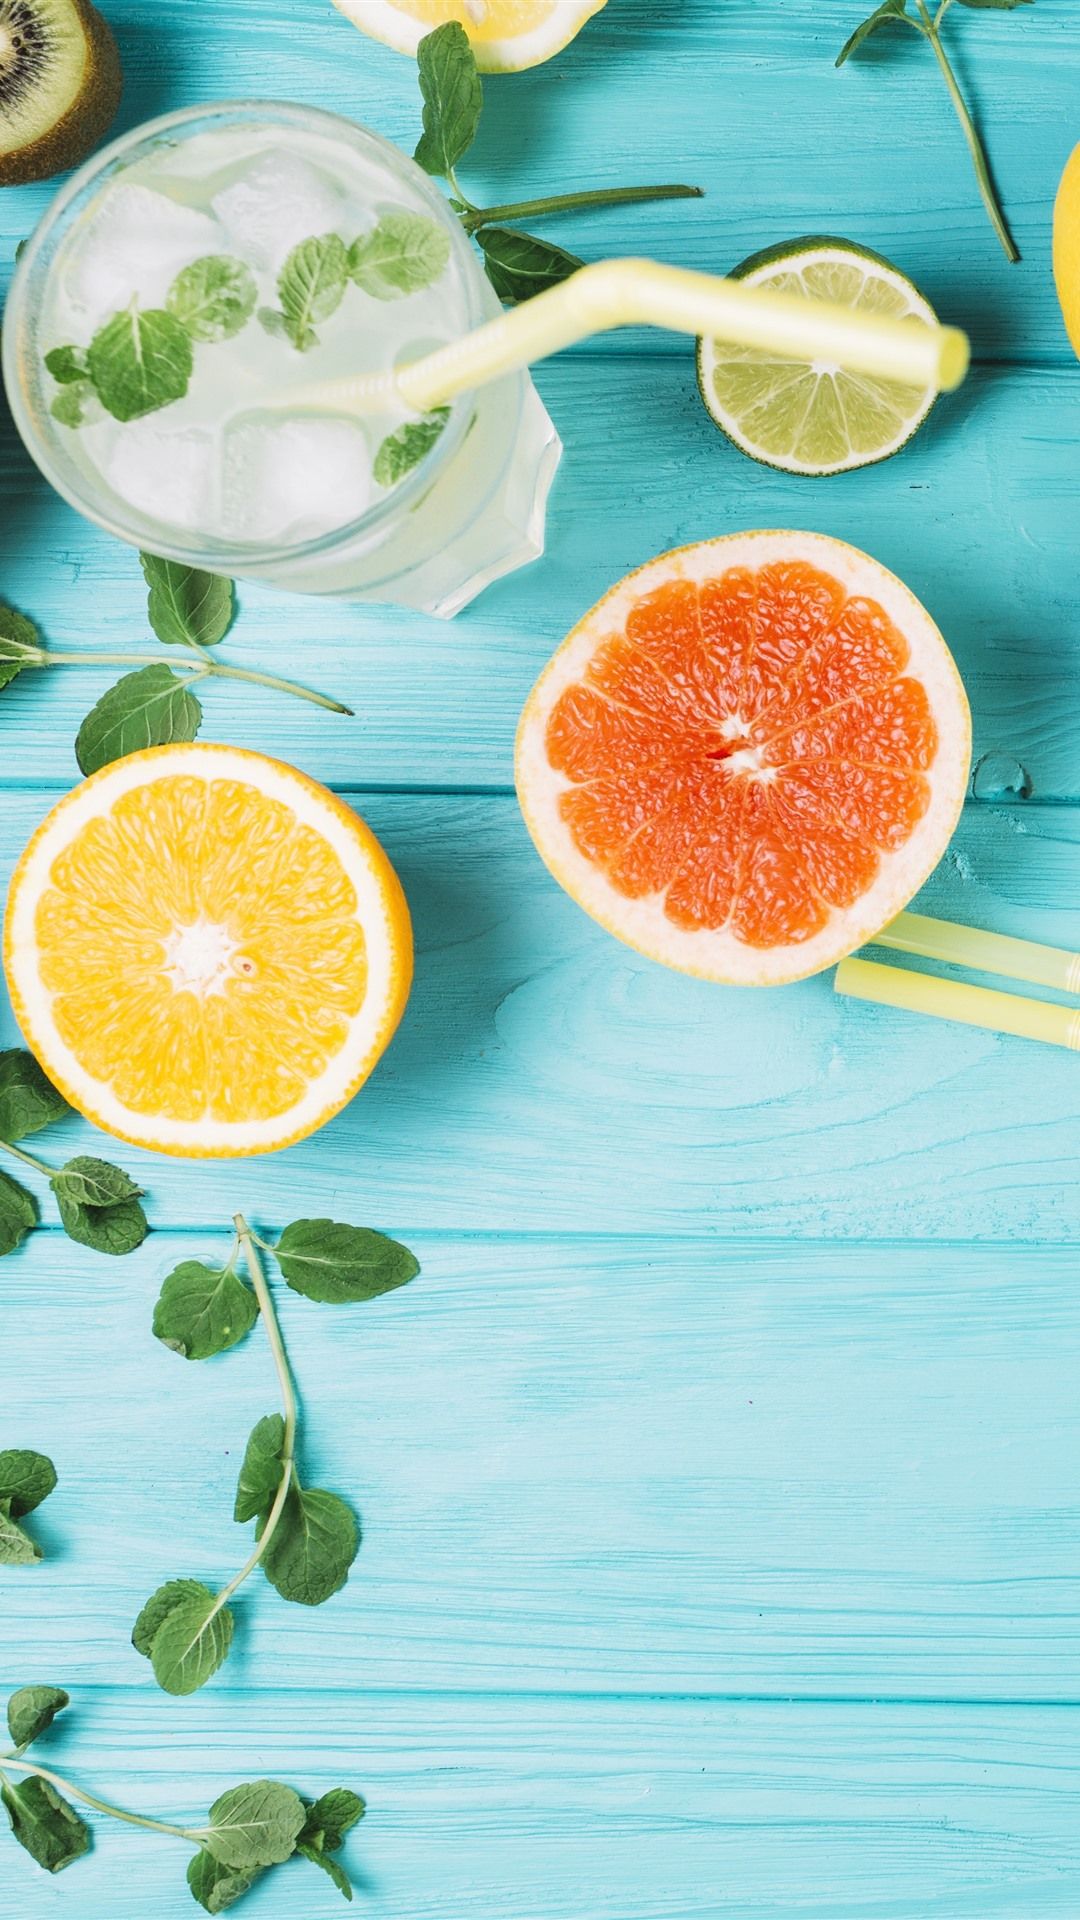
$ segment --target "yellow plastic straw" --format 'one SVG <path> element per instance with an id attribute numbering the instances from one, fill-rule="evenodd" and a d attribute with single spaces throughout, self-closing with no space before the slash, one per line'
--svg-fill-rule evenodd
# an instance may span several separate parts
<path id="1" fill-rule="evenodd" d="M 835 991 L 846 996 L 1080 1051 L 1080 1011 L 1066 1007 L 851 957 L 840 963 L 835 978 Z"/>
<path id="2" fill-rule="evenodd" d="M 903 912 L 875 938 L 875 945 L 1073 993 L 1080 993 L 1080 953 L 983 930 L 966 927 L 915 913 Z"/>
<path id="3" fill-rule="evenodd" d="M 646 323 L 767 351 L 787 359 L 838 366 L 920 389 L 950 390 L 961 384 L 969 364 L 969 343 L 963 331 L 910 318 L 891 318 L 639 259 L 619 259 L 588 265 L 565 281 L 426 356 L 389 373 L 344 378 L 318 383 L 284 397 L 282 403 L 364 413 L 397 401 L 422 412 L 597 333 L 627 325 Z"/>

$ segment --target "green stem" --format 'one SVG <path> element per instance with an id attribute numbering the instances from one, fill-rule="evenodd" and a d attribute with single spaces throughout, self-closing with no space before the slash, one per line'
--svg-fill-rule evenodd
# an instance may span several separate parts
<path id="1" fill-rule="evenodd" d="M 986 153 L 937 31 L 946 8 L 940 8 L 936 21 L 931 18 L 925 0 L 915 0 L 925 33 L 929 40 L 945 81 L 970 152 L 983 203 L 1004 251 L 1010 263 L 1019 262 L 1020 254 L 1008 226 L 994 186 Z"/>
<path id="2" fill-rule="evenodd" d="M 280 1387 L 284 1417 L 281 1479 L 262 1534 L 244 1565 L 217 1596 L 212 1618 L 221 1610 L 257 1567 L 268 1549 L 280 1520 L 291 1485 L 295 1460 L 295 1442 L 298 1414 L 295 1389 L 271 1293 L 251 1229 L 241 1214 L 233 1216 L 236 1233 L 243 1251 L 266 1331 Z"/>
<path id="3" fill-rule="evenodd" d="M 189 673 L 198 678 L 213 676 L 259 685 L 297 697 L 330 711 L 351 717 L 353 710 L 346 705 L 296 683 L 278 676 L 221 664 L 209 658 L 201 650 L 193 660 L 178 658 L 170 661 L 160 654 L 140 655 L 110 652 L 82 653 L 49 652 L 43 655 L 40 664 L 47 666 L 119 666 L 133 668 L 164 664 Z"/>
<path id="4" fill-rule="evenodd" d="M 454 195 L 467 210 L 470 214 L 476 211 L 474 204 L 465 193 L 461 187 L 453 167 L 448 170 L 446 177 L 448 182 L 451 187 Z"/>
<path id="5" fill-rule="evenodd" d="M 0 1148 L 45 1176 L 51 1178 L 55 1172 L 55 1168 L 22 1149 L 8 1142 L 0 1140 Z"/>
<path id="6" fill-rule="evenodd" d="M 56 1773 L 35 1763 L 21 1759 L 14 1755 L 6 1755 L 0 1762 L 0 1770 L 11 1767 L 44 1780 L 60 1791 L 96 1811 L 130 1824 L 177 1837 L 198 1845 L 202 1843 L 200 1833 L 174 1824 L 135 1814 L 91 1795 Z"/>
<path id="7" fill-rule="evenodd" d="M 463 224 L 470 233 L 485 225 L 512 219 L 537 217 L 568 210 L 703 196 L 703 189 L 682 185 L 651 186 L 588 190 L 478 209 L 463 217 Z"/>

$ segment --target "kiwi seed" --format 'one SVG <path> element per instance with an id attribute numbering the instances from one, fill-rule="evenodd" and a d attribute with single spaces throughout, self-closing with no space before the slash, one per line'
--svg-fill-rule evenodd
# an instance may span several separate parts
<path id="1" fill-rule="evenodd" d="M 103 136 L 113 119 L 121 97 L 122 75 L 117 47 L 106 21 L 89 0 L 0 0 L 0 185 L 20 184 L 53 176 L 78 164 Z"/>

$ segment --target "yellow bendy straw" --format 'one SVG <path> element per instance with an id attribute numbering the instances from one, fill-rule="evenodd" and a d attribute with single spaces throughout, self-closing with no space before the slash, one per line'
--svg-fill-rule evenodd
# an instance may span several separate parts
<path id="1" fill-rule="evenodd" d="M 1080 993 L 1080 953 L 989 931 L 976 929 L 911 912 L 902 912 L 875 939 L 874 944 L 899 951 L 1076 994 Z"/>
<path id="2" fill-rule="evenodd" d="M 389 372 L 328 380 L 289 394 L 286 402 L 342 412 L 367 412 L 395 402 L 424 413 L 460 394 L 544 358 L 594 334 L 627 325 L 650 324 L 767 351 L 788 359 L 837 366 L 920 389 L 952 390 L 962 382 L 969 364 L 969 343 L 963 331 L 911 318 L 891 318 L 640 259 L 626 258 L 586 266 L 561 283 L 418 360 Z"/>

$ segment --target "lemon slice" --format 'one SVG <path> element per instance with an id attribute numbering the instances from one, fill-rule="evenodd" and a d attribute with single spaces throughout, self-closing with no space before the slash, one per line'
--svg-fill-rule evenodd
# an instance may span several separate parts
<path id="1" fill-rule="evenodd" d="M 454 20 L 466 27 L 480 70 L 487 72 L 514 72 L 540 64 L 564 48 L 591 16 L 600 11 L 606 0 L 335 0 L 335 4 L 364 32 L 402 52 L 414 55 L 421 39 L 438 26 Z"/>
<path id="2" fill-rule="evenodd" d="M 412 973 L 409 912 L 397 877 L 370 829 L 333 795 L 294 769 L 258 754 L 224 746 L 185 744 L 137 752 L 103 769 L 69 793 L 47 816 L 20 857 L 9 892 L 3 957 L 15 1015 L 30 1048 L 72 1105 L 102 1128 L 144 1148 L 197 1157 L 256 1154 L 277 1149 L 314 1131 L 351 1099 L 387 1046 L 404 1008 Z"/>
<path id="3" fill-rule="evenodd" d="M 866 466 L 889 457 L 906 444 L 928 415 L 936 397 L 934 388 L 921 389 L 843 370 L 834 365 L 783 359 L 765 351 L 704 339 L 698 341 L 698 380 L 702 398 L 713 420 L 742 451 L 759 461 L 792 473 L 820 476 Z M 917 318 L 933 324 L 937 316 L 915 286 L 883 257 L 842 240 L 807 237 L 753 255 L 733 271 L 732 277 L 778 291 L 829 301 L 879 315 Z"/>

